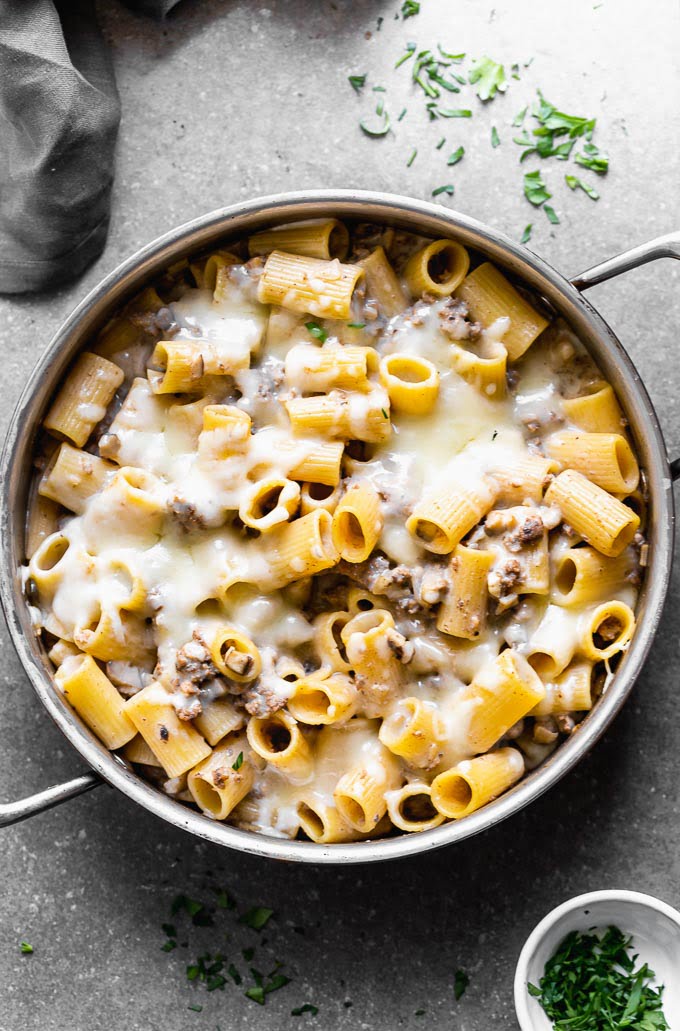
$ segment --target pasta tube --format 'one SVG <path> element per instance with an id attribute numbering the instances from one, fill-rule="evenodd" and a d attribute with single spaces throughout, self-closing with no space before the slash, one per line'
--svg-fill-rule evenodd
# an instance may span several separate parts
<path id="1" fill-rule="evenodd" d="M 323 844 L 346 842 L 356 840 L 359 835 L 355 829 L 343 819 L 335 806 L 329 804 L 311 792 L 308 797 L 298 803 L 297 808 L 297 814 L 300 824 L 300 828 L 312 842 Z"/>
<path id="2" fill-rule="evenodd" d="M 318 347 L 307 344 L 297 344 L 288 351 L 285 361 L 285 372 L 287 383 L 304 393 L 326 392 L 336 388 L 341 389 L 364 391 L 369 390 L 368 373 L 376 368 L 378 364 L 377 352 L 373 348 L 348 345 L 340 347 Z"/>
<path id="3" fill-rule="evenodd" d="M 297 482 L 283 477 L 269 477 L 259 481 L 247 490 L 239 508 L 239 517 L 245 525 L 264 533 L 278 525 L 289 521 L 295 514 L 299 506 L 300 498 L 300 487 Z"/>
<path id="4" fill-rule="evenodd" d="M 591 547 L 571 548 L 556 560 L 551 598 L 554 603 L 568 607 L 581 606 L 588 603 L 614 594 L 624 586 L 627 576 L 633 568 L 632 559 L 627 550 L 616 558 L 607 558 Z"/>
<path id="5" fill-rule="evenodd" d="M 580 643 L 580 652 L 593 661 L 607 660 L 626 648 L 631 639 L 635 626 L 635 617 L 631 608 L 626 604 L 616 599 L 599 605 L 585 617 L 583 632 Z"/>
<path id="6" fill-rule="evenodd" d="M 593 662 L 578 660 L 570 665 L 555 681 L 546 685 L 546 695 L 533 709 L 529 715 L 540 716 L 576 712 L 589 711 L 592 707 L 592 694 Z"/>
<path id="7" fill-rule="evenodd" d="M 388 815 L 392 824 L 399 829 L 405 832 L 420 832 L 433 829 L 438 826 L 444 821 L 445 817 L 437 811 L 432 802 L 430 784 L 413 781 L 393 791 L 387 792 Z"/>
<path id="8" fill-rule="evenodd" d="M 577 471 L 569 469 L 559 474 L 549 487 L 545 497 L 546 504 L 559 507 L 565 520 L 590 544 L 604 555 L 618 557 L 632 541 L 639 526 L 639 517 L 630 509 Z"/>
<path id="9" fill-rule="evenodd" d="M 600 380 L 593 383 L 585 394 L 572 398 L 562 398 L 562 408 L 565 416 L 573 423 L 583 430 L 593 433 L 602 433 L 621 434 L 626 424 L 625 418 L 610 384 Z"/>
<path id="10" fill-rule="evenodd" d="M 508 464 L 494 467 L 492 471 L 493 478 L 497 485 L 496 503 L 502 506 L 521 505 L 527 501 L 541 502 L 552 477 L 559 469 L 558 463 L 553 459 L 527 454 L 526 456 L 518 457 Z"/>
<path id="11" fill-rule="evenodd" d="M 609 433 L 590 433 L 575 431 L 562 431 L 548 436 L 545 441 L 545 447 L 549 455 L 557 460 L 563 468 L 570 468 L 576 470 L 605 490 L 614 493 L 630 493 L 636 489 L 639 481 L 639 469 L 637 461 L 626 439 L 621 434 Z"/>
<path id="12" fill-rule="evenodd" d="M 450 488 L 439 494 L 435 493 L 421 500 L 415 507 L 406 524 L 406 528 L 418 543 L 428 550 L 437 554 L 448 554 L 491 508 L 494 500 L 493 492 L 486 483 L 481 480 L 473 486 Z"/>
<path id="13" fill-rule="evenodd" d="M 487 584 L 488 574 L 494 561 L 494 552 L 472 549 L 458 544 L 453 553 L 449 567 L 449 576 L 450 586 L 445 597 L 440 606 L 437 617 L 437 629 L 446 634 L 470 640 L 477 639 L 486 626 L 488 593 Z"/>
<path id="14" fill-rule="evenodd" d="M 57 503 L 48 498 L 38 494 L 29 509 L 26 533 L 26 539 L 25 548 L 26 558 L 30 560 L 42 543 L 51 535 L 56 532 L 61 508 Z"/>
<path id="15" fill-rule="evenodd" d="M 160 763 L 141 735 L 137 732 L 135 737 L 125 745 L 122 751 L 123 757 L 129 762 L 140 765 L 161 767 Z"/>
<path id="16" fill-rule="evenodd" d="M 438 775 L 431 784 L 431 795 L 434 806 L 445 817 L 459 819 L 469 815 L 499 796 L 520 779 L 524 772 L 524 760 L 520 752 L 513 748 L 505 748 L 470 760 L 464 760 L 451 769 Z"/>
<path id="17" fill-rule="evenodd" d="M 486 261 L 475 269 L 456 290 L 457 296 L 466 302 L 473 318 L 488 328 L 499 318 L 510 317 L 510 326 L 503 338 L 503 344 L 507 352 L 509 360 L 513 362 L 519 359 L 549 324 L 517 291 L 497 268 Z"/>
<path id="18" fill-rule="evenodd" d="M 438 296 L 449 296 L 460 285 L 467 273 L 469 266 L 469 255 L 463 246 L 455 241 L 442 239 L 429 243 L 410 257 L 404 270 L 404 278 L 413 297 L 420 297 L 424 292 Z"/>
<path id="19" fill-rule="evenodd" d="M 341 777 L 334 792 L 334 798 L 337 809 L 343 819 L 361 833 L 371 833 L 387 811 L 386 793 L 398 787 L 402 779 L 396 762 L 384 748 L 379 754 L 371 757 L 370 765 L 355 767 Z"/>
<path id="20" fill-rule="evenodd" d="M 262 668 L 261 656 L 259 650 L 251 639 L 234 627 L 222 627 L 213 638 L 210 648 L 212 660 L 214 664 L 224 676 L 238 683 L 247 683 L 255 679 L 260 675 Z"/>
<path id="21" fill-rule="evenodd" d="M 295 719 L 286 710 L 279 710 L 267 717 L 251 717 L 247 725 L 247 739 L 253 751 L 271 765 L 277 768 L 282 775 L 293 782 L 303 782 L 309 779 L 313 771 L 313 759 L 311 750 Z"/>
<path id="22" fill-rule="evenodd" d="M 100 490 L 116 471 L 116 467 L 104 459 L 77 449 L 66 443 L 62 443 L 50 462 L 41 479 L 38 490 L 43 497 L 50 498 L 76 514 L 82 513 L 89 497 Z"/>
<path id="23" fill-rule="evenodd" d="M 435 406 L 439 392 L 439 373 L 432 362 L 420 356 L 404 353 L 393 353 L 383 358 L 380 363 L 380 380 L 387 391 L 391 406 L 397 411 L 418 415 L 428 414 Z"/>
<path id="24" fill-rule="evenodd" d="M 287 703 L 288 710 L 297 721 L 310 725 L 327 725 L 345 722 L 353 715 L 357 707 L 357 691 L 350 679 L 343 673 L 335 673 L 329 676 L 312 675 L 296 680 L 293 692 Z"/>
<path id="25" fill-rule="evenodd" d="M 344 449 L 344 445 L 339 442 L 325 442 L 312 445 L 305 458 L 291 469 L 289 473 L 290 478 L 299 481 L 309 481 L 314 484 L 321 484 L 327 486 L 335 487 L 340 480 L 341 464 Z"/>
<path id="26" fill-rule="evenodd" d="M 220 461 L 235 454 L 241 454 L 247 451 L 250 444 L 251 432 L 251 418 L 246 412 L 235 406 L 229 405 L 207 404 L 202 411 L 202 428 L 198 440 L 198 450 L 201 456 L 210 460 Z"/>
<path id="27" fill-rule="evenodd" d="M 104 417 L 115 392 L 124 380 L 123 370 L 103 357 L 87 352 L 82 352 L 76 361 L 44 420 L 44 426 L 53 436 L 70 441 L 78 447 L 83 447 L 94 428 Z"/>
<path id="28" fill-rule="evenodd" d="M 320 509 L 293 521 L 271 535 L 271 550 L 269 558 L 272 588 L 281 587 L 296 580 L 311 576 L 336 564 L 340 558 L 332 538 L 332 519 L 329 513 Z"/>
<path id="29" fill-rule="evenodd" d="M 166 703 L 162 695 L 166 693 L 160 683 L 152 683 L 127 701 L 123 709 L 161 764 L 169 778 L 179 777 L 195 766 L 211 753 L 211 748 L 190 722 L 180 720 L 169 699 Z"/>
<path id="30" fill-rule="evenodd" d="M 344 224 L 335 219 L 319 219 L 290 224 L 257 233 L 249 238 L 248 247 L 250 256 L 266 255 L 273 251 L 283 251 L 287 253 L 325 260 L 334 259 L 344 260 L 349 250 L 349 233 Z"/>
<path id="31" fill-rule="evenodd" d="M 486 752 L 520 719 L 526 715 L 545 696 L 545 689 L 538 676 L 525 659 L 512 649 L 507 649 L 478 672 L 471 684 L 460 693 L 457 700 L 465 706 L 469 719 L 467 739 L 471 750 L 477 753 Z"/>
<path id="32" fill-rule="evenodd" d="M 268 257 L 258 287 L 258 300 L 264 304 L 275 304 L 300 313 L 309 313 L 318 317 L 345 319 L 349 318 L 351 302 L 355 287 L 364 274 L 362 268 L 357 265 L 344 265 L 338 260 L 327 261 L 285 253 L 280 251 L 272 251 Z"/>
<path id="33" fill-rule="evenodd" d="M 227 698 L 217 698 L 211 701 L 204 703 L 201 714 L 194 718 L 193 723 L 196 728 L 212 747 L 228 735 L 242 728 L 246 718 L 242 712 L 236 709 L 232 701 Z"/>
<path id="34" fill-rule="evenodd" d="M 443 721 L 435 706 L 416 697 L 409 697 L 397 703 L 393 710 L 382 722 L 379 733 L 379 738 L 383 745 L 393 753 L 406 761 L 409 765 L 428 769 L 436 765 L 441 756 L 441 747 L 446 735 L 446 729 Z"/>
<path id="35" fill-rule="evenodd" d="M 341 558 L 352 563 L 360 563 L 368 558 L 376 545 L 383 528 L 383 521 L 380 500 L 376 491 L 369 483 L 359 483 L 351 485 L 340 501 L 333 515 L 332 530 L 333 543 Z"/>
<path id="36" fill-rule="evenodd" d="M 284 402 L 295 434 L 304 435 L 314 434 L 334 438 L 352 439 L 380 443 L 391 435 L 391 425 L 389 417 L 389 400 L 384 392 L 372 391 L 366 394 L 349 394 L 339 391 L 333 391 L 329 394 L 310 397 L 289 399 Z"/>
<path id="37" fill-rule="evenodd" d="M 317 483 L 302 483 L 300 490 L 300 515 L 306 515 L 319 509 L 323 509 L 333 514 L 340 499 L 340 491 L 338 487 Z"/>
<path id="38" fill-rule="evenodd" d="M 389 262 L 382 246 L 378 246 L 365 258 L 357 262 L 364 269 L 367 296 L 377 302 L 380 313 L 389 319 L 403 312 L 408 304 L 408 300 L 397 276 Z"/>
<path id="39" fill-rule="evenodd" d="M 470 344 L 464 347 L 456 343 L 451 343 L 451 359 L 454 371 L 485 396 L 496 400 L 504 397 L 507 390 L 506 376 L 508 353 L 503 343 L 496 341 L 489 341 L 476 346 Z"/>
<path id="40" fill-rule="evenodd" d="M 187 786 L 195 802 L 204 813 L 215 820 L 225 820 L 237 804 L 250 792 L 255 780 L 255 772 L 245 740 L 245 734 L 227 739 L 188 773 Z"/>
<path id="41" fill-rule="evenodd" d="M 324 665 L 334 671 L 346 673 L 352 671 L 352 666 L 347 657 L 344 643 L 341 637 L 342 630 L 352 617 L 352 613 L 345 611 L 336 611 L 320 614 L 314 621 L 314 636 L 313 641 L 315 653 Z"/>
<path id="42" fill-rule="evenodd" d="M 92 657 L 82 654 L 65 659 L 55 673 L 55 682 L 81 718 L 110 750 L 118 749 L 135 737 L 136 729 L 128 717 L 124 701 L 114 686 L 97 665 Z"/>

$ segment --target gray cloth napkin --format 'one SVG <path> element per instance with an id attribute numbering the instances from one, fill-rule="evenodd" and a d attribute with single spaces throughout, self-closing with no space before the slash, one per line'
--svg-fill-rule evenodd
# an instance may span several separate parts
<path id="1" fill-rule="evenodd" d="M 96 22 L 93 0 L 0 0 L 0 293 L 21 293 L 52 288 L 79 275 L 103 250 L 108 229 L 115 147 L 120 117 L 120 106 L 110 58 Z M 178 0 L 128 0 L 127 7 L 162 17 Z"/>

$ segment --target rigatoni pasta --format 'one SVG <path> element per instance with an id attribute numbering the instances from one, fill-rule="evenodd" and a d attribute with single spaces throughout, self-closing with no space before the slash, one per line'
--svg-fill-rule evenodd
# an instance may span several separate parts
<path id="1" fill-rule="evenodd" d="M 597 703 L 603 681 L 624 658 L 635 631 L 635 606 L 644 565 L 645 481 L 615 392 L 561 319 L 549 326 L 540 302 L 456 239 L 429 240 L 370 225 L 348 226 L 331 216 L 270 228 L 178 263 L 128 304 L 76 360 L 46 414 L 31 486 L 23 580 L 33 623 L 43 639 L 58 691 L 107 748 L 178 801 L 245 830 L 324 844 L 430 830 L 490 803 L 549 755 Z"/>

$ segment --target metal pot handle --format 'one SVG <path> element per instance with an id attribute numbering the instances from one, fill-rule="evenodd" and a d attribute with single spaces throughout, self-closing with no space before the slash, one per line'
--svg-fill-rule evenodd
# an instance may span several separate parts
<path id="1" fill-rule="evenodd" d="M 618 275 L 660 258 L 670 257 L 680 259 L 680 229 L 669 234 L 656 238 L 613 257 L 585 271 L 571 280 L 572 285 L 581 291 L 606 281 Z M 670 463 L 673 481 L 680 478 L 680 456 Z"/>
<path id="2" fill-rule="evenodd" d="M 56 806 L 105 782 L 94 773 L 90 772 L 66 782 L 48 788 L 40 792 L 14 802 L 0 803 L 0 827 L 9 826 Z"/>
<path id="3" fill-rule="evenodd" d="M 660 258 L 669 257 L 680 259 L 680 229 L 674 232 L 654 239 L 615 256 L 589 269 L 575 277 L 571 278 L 572 285 L 581 291 L 608 280 L 620 274 Z"/>

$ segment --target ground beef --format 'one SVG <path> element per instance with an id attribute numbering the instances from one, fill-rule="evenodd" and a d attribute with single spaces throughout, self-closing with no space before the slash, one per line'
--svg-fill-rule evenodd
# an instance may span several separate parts
<path id="1" fill-rule="evenodd" d="M 414 653 L 414 646 L 407 638 L 394 628 L 389 628 L 386 632 L 386 638 L 388 646 L 397 660 L 404 664 L 408 664 L 413 659 Z"/>
<path id="2" fill-rule="evenodd" d="M 468 305 L 463 301 L 451 296 L 443 305 L 438 313 L 441 321 L 441 329 L 444 334 L 454 341 L 475 340 L 479 337 L 482 331 L 481 323 L 470 320 Z"/>
<path id="3" fill-rule="evenodd" d="M 540 515 L 534 511 L 511 533 L 507 534 L 504 539 L 504 544 L 508 551 L 517 553 L 523 548 L 542 538 L 545 530 L 543 522 Z"/>
<path id="4" fill-rule="evenodd" d="M 610 642 L 616 639 L 621 632 L 621 624 L 619 619 L 614 616 L 610 616 L 601 623 L 597 629 L 597 636 L 601 638 L 604 642 Z"/>
<path id="5" fill-rule="evenodd" d="M 260 718 L 270 716 L 285 706 L 285 699 L 264 685 L 256 681 L 243 695 L 242 699 L 245 709 L 250 715 Z"/>
<path id="6" fill-rule="evenodd" d="M 175 661 L 177 673 L 176 684 L 181 691 L 188 696 L 195 695 L 206 681 L 214 679 L 220 675 L 219 671 L 214 664 L 208 647 L 200 632 L 195 630 L 191 641 L 178 650 Z"/>
<path id="7" fill-rule="evenodd" d="M 205 525 L 203 517 L 197 513 L 196 508 L 194 504 L 185 500 L 180 495 L 175 495 L 169 505 L 169 511 L 182 529 L 187 532 L 198 529 L 202 529 Z"/>
<path id="8" fill-rule="evenodd" d="M 488 578 L 488 593 L 499 601 L 499 612 L 518 602 L 518 597 L 514 590 L 521 578 L 522 572 L 519 560 L 510 558 L 504 561 L 498 569 L 493 569 Z"/>

